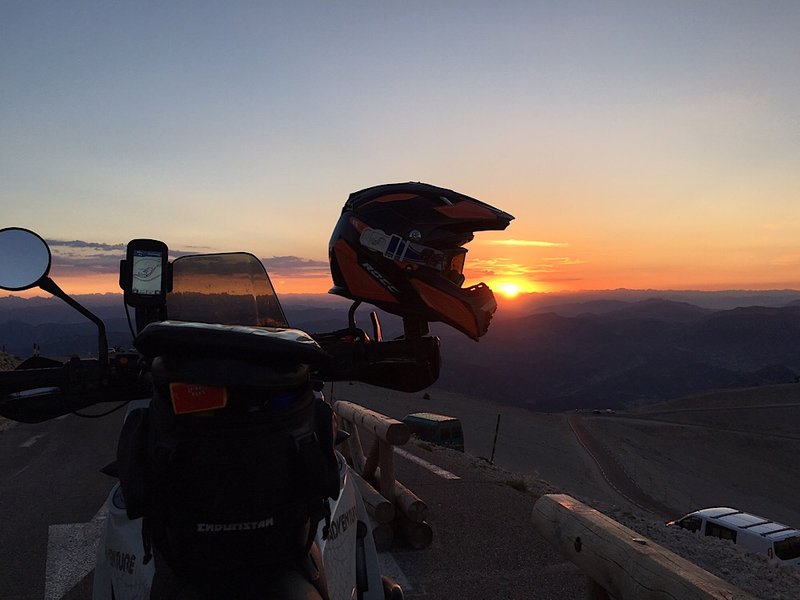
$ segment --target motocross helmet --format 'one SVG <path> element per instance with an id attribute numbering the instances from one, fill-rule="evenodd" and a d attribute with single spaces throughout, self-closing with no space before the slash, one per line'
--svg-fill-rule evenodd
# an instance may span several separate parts
<path id="1" fill-rule="evenodd" d="M 467 251 L 463 246 L 473 239 L 475 230 L 504 230 L 514 217 L 485 203 L 451 190 L 423 183 L 410 182 L 379 185 L 352 193 L 345 204 L 329 243 L 329 257 L 334 286 L 329 293 L 371 303 L 390 313 L 429 322 L 441 320 L 476 340 L 486 333 L 491 317 L 497 307 L 493 292 L 483 283 L 462 289 L 464 264 Z"/>

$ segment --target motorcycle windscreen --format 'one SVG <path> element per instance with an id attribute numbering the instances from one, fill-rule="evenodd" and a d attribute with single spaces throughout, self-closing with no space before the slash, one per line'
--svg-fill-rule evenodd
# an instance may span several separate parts
<path id="1" fill-rule="evenodd" d="M 283 310 L 268 275 L 261 262 L 250 253 L 223 253 L 180 257 L 173 262 L 173 289 L 167 296 L 167 316 L 172 320 L 222 324 L 285 328 L 289 326 Z"/>

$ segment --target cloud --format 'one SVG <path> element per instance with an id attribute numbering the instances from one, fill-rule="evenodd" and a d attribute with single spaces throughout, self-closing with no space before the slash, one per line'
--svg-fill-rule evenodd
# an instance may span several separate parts
<path id="1" fill-rule="evenodd" d="M 491 240 L 486 242 L 487 244 L 494 245 L 508 246 L 525 247 L 565 247 L 569 244 L 562 242 L 553 242 L 534 240 L 528 240 L 508 239 L 506 240 Z"/>
<path id="2" fill-rule="evenodd" d="M 98 251 L 125 251 L 127 245 L 123 244 L 109 244 L 93 242 L 88 242 L 77 240 L 68 241 L 56 240 L 49 240 L 48 243 L 51 247 L 56 246 L 61 247 L 87 249 L 92 249 Z"/>
<path id="3" fill-rule="evenodd" d="M 112 244 L 74 240 L 48 240 L 54 263 L 60 273 L 76 276 L 94 274 L 115 274 L 119 272 L 119 261 L 124 258 L 127 245 L 122 243 Z M 329 276 L 329 265 L 327 261 L 313 260 L 295 256 L 275 256 L 261 259 L 268 272 L 283 277 L 297 277 L 304 278 Z M 205 248 L 191 248 L 179 250 L 170 249 L 170 258 L 201 253 Z"/>
<path id="4" fill-rule="evenodd" d="M 330 275 L 329 262 L 302 258 L 295 256 L 275 256 L 268 258 L 262 258 L 261 260 L 268 272 L 277 276 L 306 278 L 315 277 L 326 277 Z"/>
<path id="5" fill-rule="evenodd" d="M 539 280 L 544 280 L 543 276 L 549 274 L 556 274 L 562 272 L 564 267 L 581 264 L 585 261 L 568 257 L 543 258 L 538 264 L 524 264 L 504 258 L 484 259 L 479 259 L 468 262 L 466 270 L 468 276 L 473 278 L 490 277 L 528 277 Z"/>
<path id="6" fill-rule="evenodd" d="M 568 283 L 583 281 L 583 278 L 576 277 L 554 276 L 542 276 L 536 278 L 536 281 L 543 283 Z"/>
<path id="7" fill-rule="evenodd" d="M 544 258 L 543 261 L 549 264 L 555 264 L 564 266 L 569 265 L 575 265 L 584 264 L 587 262 L 580 259 L 576 259 L 569 257 L 552 257 L 550 258 Z"/>
<path id="8" fill-rule="evenodd" d="M 48 240 L 53 259 L 54 267 L 64 274 L 106 274 L 119 272 L 119 261 L 124 258 L 126 246 L 125 244 L 110 244 L 73 240 L 69 241 L 61 240 Z"/>
<path id="9" fill-rule="evenodd" d="M 552 267 L 542 267 L 539 265 L 526 265 L 503 258 L 475 260 L 468 263 L 466 270 L 469 277 L 479 278 L 484 277 L 524 277 L 544 272 L 549 272 L 553 271 Z"/>

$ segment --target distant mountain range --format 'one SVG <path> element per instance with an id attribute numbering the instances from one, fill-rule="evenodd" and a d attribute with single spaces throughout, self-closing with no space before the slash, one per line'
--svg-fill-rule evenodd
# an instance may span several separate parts
<path id="1" fill-rule="evenodd" d="M 681 302 L 652 299 L 620 305 L 594 304 L 567 307 L 566 317 L 554 311 L 507 319 L 499 317 L 492 323 L 489 333 L 477 344 L 470 344 L 449 332 L 442 332 L 444 363 L 441 384 L 448 388 L 499 401 L 530 406 L 542 410 L 602 407 L 616 408 L 667 399 L 708 390 L 793 382 L 800 373 L 800 304 L 792 302 L 782 307 L 744 307 L 716 311 Z"/>
<path id="2" fill-rule="evenodd" d="M 658 401 L 710 390 L 792 382 L 800 375 L 800 292 L 671 292 L 672 299 L 645 297 L 646 292 L 620 290 L 613 292 L 522 299 L 518 304 L 503 300 L 487 335 L 476 343 L 442 324 L 432 324 L 432 332 L 442 338 L 443 369 L 438 386 L 478 397 L 550 411 L 591 407 L 615 408 Z M 97 352 L 96 329 L 71 308 L 53 299 L 4 297 L 0 299 L 0 344 L 8 352 L 25 357 L 36 342 L 44 355 L 59 356 Z M 288 296 L 282 300 L 291 325 L 313 333 L 346 327 L 348 301 L 330 296 Z M 80 296 L 79 300 L 106 321 L 110 346 L 130 347 L 132 341 L 119 294 Z M 381 313 L 384 338 L 393 338 L 402 332 L 399 318 Z M 358 325 L 370 331 L 367 305 L 357 311 Z M 749 305 L 720 309 L 737 301 L 745 300 Z"/>

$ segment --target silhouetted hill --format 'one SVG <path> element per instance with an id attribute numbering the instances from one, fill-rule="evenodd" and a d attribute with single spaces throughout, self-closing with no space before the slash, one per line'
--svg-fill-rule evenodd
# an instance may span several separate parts
<path id="1" fill-rule="evenodd" d="M 706 361 L 742 371 L 755 370 L 768 365 L 784 364 L 795 370 L 800 370 L 800 306 L 794 305 L 781 308 L 749 307 L 714 313 L 692 327 L 680 341 L 693 351 L 706 357 Z"/>
<path id="2" fill-rule="evenodd" d="M 56 357 L 76 355 L 83 356 L 96 355 L 98 351 L 98 335 L 96 326 L 88 320 L 76 323 L 47 323 L 32 325 L 18 321 L 0 323 L 0 349 L 23 358 L 31 356 L 34 343 L 38 345 L 42 355 Z M 128 348 L 132 346 L 132 338 L 126 319 L 106 319 L 105 324 L 109 347 L 117 347 Z"/>
<path id="3" fill-rule="evenodd" d="M 672 321 L 693 321 L 714 311 L 685 302 L 655 298 L 631 302 L 616 300 L 600 300 L 578 303 L 570 303 L 559 305 L 549 305 L 535 311 L 537 313 L 551 312 L 563 317 L 572 317 L 592 315 L 604 315 L 625 318 L 637 317 L 642 318 L 649 318 Z"/>
<path id="4" fill-rule="evenodd" d="M 18 321 L 30 324 L 59 323 L 74 323 L 86 319 L 73 308 L 56 298 L 52 297 L 33 297 L 28 299 L 12 296 L 0 297 L 0 324 L 7 321 Z M 121 294 L 109 294 L 76 295 L 75 299 L 102 319 L 115 318 L 126 318 Z"/>
<path id="5" fill-rule="evenodd" d="M 498 318 L 478 345 L 449 332 L 442 332 L 444 365 L 440 383 L 447 387 L 500 401 L 531 406 L 541 410 L 561 410 L 580 407 L 618 407 L 680 396 L 707 390 L 793 381 L 800 369 L 800 309 L 794 306 L 781 308 L 750 307 L 712 313 L 689 306 L 650 302 L 621 309 L 612 314 L 563 317 L 552 313 L 505 320 Z"/>
<path id="6" fill-rule="evenodd" d="M 499 297 L 500 313 L 521 315 L 539 312 L 555 312 L 564 316 L 576 316 L 584 312 L 589 313 L 601 314 L 619 307 L 622 303 L 629 304 L 655 298 L 678 302 L 684 302 L 700 307 L 713 310 L 728 310 L 739 307 L 752 306 L 781 307 L 795 301 L 800 301 L 800 290 L 766 290 L 762 291 L 748 290 L 703 291 L 691 290 L 653 290 L 617 289 L 613 290 L 586 291 L 562 293 L 538 293 L 522 294 L 510 302 Z"/>
<path id="7" fill-rule="evenodd" d="M 85 355 L 97 352 L 97 331 L 94 325 L 73 308 L 56 298 L 48 297 L 35 297 L 27 299 L 13 296 L 0 297 L 0 351 L 4 346 L 8 352 L 21 356 L 30 356 L 34 342 L 39 345 L 43 354 L 57 356 L 74 354 Z M 345 328 L 350 302 L 340 297 L 321 295 L 287 295 L 281 300 L 290 326 L 311 332 L 322 332 Z M 121 294 L 97 294 L 93 295 L 78 295 L 74 298 L 105 321 L 110 346 L 130 347 L 132 342 Z M 396 337 L 402 333 L 402 324 L 398 318 L 378 311 L 386 338 Z M 357 311 L 357 324 L 371 333 L 369 311 L 375 309 L 366 304 Z"/>
<path id="8" fill-rule="evenodd" d="M 551 312 L 565 317 L 578 316 L 586 314 L 604 314 L 630 306 L 631 303 L 620 300 L 609 300 L 604 299 L 585 302 L 570 302 L 558 304 L 548 304 L 535 309 L 535 313 L 546 313 Z"/>
<path id="9" fill-rule="evenodd" d="M 607 313 L 608 316 L 623 318 L 633 318 L 652 319 L 675 322 L 695 322 L 715 311 L 687 303 L 656 298 L 652 298 L 630 304 Z"/>
<path id="10" fill-rule="evenodd" d="M 551 307 L 553 311 L 530 314 L 499 310 L 486 336 L 476 343 L 443 324 L 431 324 L 431 332 L 442 337 L 443 366 L 439 386 L 507 403 L 530 406 L 540 410 L 561 410 L 580 407 L 614 407 L 653 402 L 715 389 L 790 382 L 800 374 L 800 302 L 778 307 L 753 306 L 716 311 L 682 301 L 649 297 L 631 301 L 608 298 Z M 33 343 L 38 343 L 44 355 L 87 354 L 96 352 L 96 329 L 77 312 L 53 299 L 30 299 L 0 298 L 0 344 L 10 353 L 29 356 Z M 305 296 L 284 298 L 284 308 L 292 326 L 312 332 L 330 331 L 346 327 L 349 302 L 340 298 Z M 131 342 L 120 296 L 111 295 L 79 297 L 80 301 L 105 318 L 111 346 L 129 347 Z M 392 339 L 402 332 L 400 318 L 379 312 L 385 338 Z M 356 312 L 357 324 L 372 334 L 367 304 Z M 773 299 L 788 299 L 790 292 L 779 292 Z"/>

